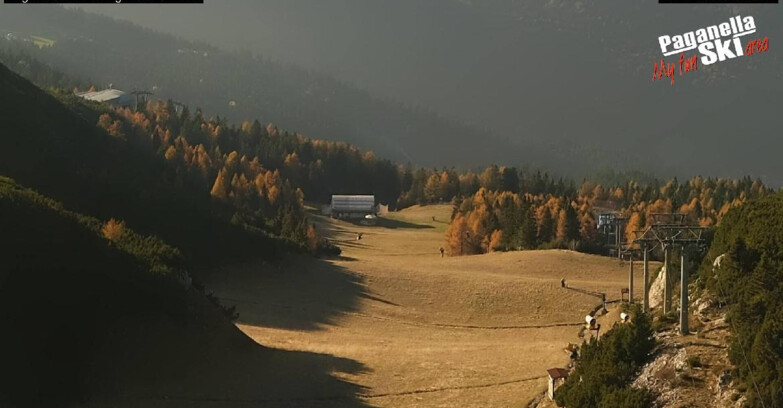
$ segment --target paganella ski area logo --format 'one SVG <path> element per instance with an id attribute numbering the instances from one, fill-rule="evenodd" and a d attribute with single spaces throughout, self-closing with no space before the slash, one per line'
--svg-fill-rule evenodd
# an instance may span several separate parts
<path id="1" fill-rule="evenodd" d="M 698 70 L 700 63 L 705 66 L 745 56 L 766 52 L 769 48 L 769 38 L 745 37 L 757 33 L 756 20 L 751 16 L 735 16 L 725 22 L 677 35 L 662 35 L 657 39 L 664 58 L 654 63 L 653 81 L 668 77 L 673 86 L 675 74 L 675 69 L 679 66 L 679 77 L 688 72 Z M 667 63 L 665 58 L 674 55 L 679 55 L 677 62 Z M 698 51 L 695 55 L 688 56 L 686 53 L 694 50 Z M 743 37 L 753 38 L 743 45 Z"/>

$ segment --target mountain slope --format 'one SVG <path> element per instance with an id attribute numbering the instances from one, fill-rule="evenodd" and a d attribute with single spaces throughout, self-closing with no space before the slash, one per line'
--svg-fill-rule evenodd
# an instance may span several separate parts
<path id="1" fill-rule="evenodd" d="M 728 358 L 736 365 L 739 385 L 746 391 L 747 406 L 758 407 L 783 400 L 783 348 L 780 341 L 783 337 L 783 252 L 783 193 L 778 193 L 748 203 L 729 212 L 716 232 L 714 241 L 700 271 L 700 281 L 720 304 L 727 306 L 727 319 L 732 335 Z"/>
<path id="2" fill-rule="evenodd" d="M 101 5 L 78 6 L 188 38 L 203 40 L 225 47 L 246 49 L 332 74 L 377 94 L 435 109 L 447 117 L 478 124 L 536 151 L 506 165 L 526 163 L 580 179 L 585 171 L 606 167 L 647 171 L 659 176 L 691 177 L 696 174 L 736 177 L 751 173 L 776 186 L 783 185 L 781 162 L 772 153 L 780 150 L 781 121 L 775 110 L 780 97 L 783 55 L 774 47 L 765 53 L 707 66 L 676 78 L 674 86 L 662 81 L 651 82 L 654 62 L 661 59 L 658 36 L 680 34 L 726 21 L 735 15 L 754 16 L 759 32 L 742 40 L 768 37 L 774 42 L 783 35 L 783 17 L 778 4 L 715 4 L 667 5 L 655 1 L 589 0 L 575 1 L 559 0 L 335 0 L 315 3 L 310 0 L 236 0 L 191 7 L 172 6 L 120 7 Z"/>
<path id="3" fill-rule="evenodd" d="M 86 394 L 91 350 L 101 341 L 102 329 L 116 319 L 134 315 L 138 316 L 164 314 L 181 315 L 185 309 L 185 290 L 177 290 L 172 265 L 177 262 L 177 252 L 154 238 L 144 239 L 127 229 L 112 242 L 100 235 L 102 223 L 95 219 L 67 211 L 60 204 L 19 186 L 9 179 L 0 177 L 0 241 L 5 253 L 0 281 L 0 321 L 4 334 L 0 340 L 0 358 L 3 362 L 2 396 L 23 405 L 78 399 Z M 156 256 L 143 256 L 145 252 Z"/>
<path id="4" fill-rule="evenodd" d="M 0 151 L 0 175 L 5 175 L 58 200 L 77 211 L 104 219 L 115 217 L 126 221 L 142 233 L 158 235 L 185 252 L 187 259 L 211 263 L 252 250 L 255 256 L 268 257 L 280 252 L 277 243 L 261 235 L 249 233 L 218 215 L 207 193 L 176 182 L 175 172 L 148 148 L 110 136 L 95 125 L 102 111 L 82 104 L 77 97 L 64 96 L 65 105 L 0 64 L 0 109 L 3 127 L 2 139 L 3 147 Z M 224 239 L 215 243 L 213 236 L 220 236 Z"/>
<path id="5" fill-rule="evenodd" d="M 5 7 L 0 15 L 0 32 L 11 33 L 14 40 L 1 42 L 6 47 L 27 47 L 34 56 L 54 65 L 71 75 L 93 79 L 99 88 L 112 84 L 121 90 L 154 89 L 156 97 L 184 101 L 191 105 L 202 107 L 208 114 L 226 117 L 236 122 L 261 118 L 313 138 L 347 141 L 389 158 L 421 165 L 475 165 L 498 161 L 505 162 L 520 161 L 525 152 L 507 141 L 494 137 L 487 132 L 467 127 L 445 120 L 434 113 L 375 98 L 354 87 L 325 76 L 251 55 L 224 52 L 214 47 L 185 41 L 104 17 L 58 7 L 29 9 Z M 22 40 L 36 34 L 56 41 L 53 47 L 39 49 Z"/>
<path id="6" fill-rule="evenodd" d="M 0 405 L 36 406 L 78 406 L 149 407 L 212 406 L 330 406 L 363 407 L 355 398 L 358 388 L 331 377 L 333 372 L 362 370 L 360 363 L 325 355 L 274 350 L 259 346 L 239 331 L 189 283 L 187 276 L 179 269 L 177 252 L 155 238 L 139 236 L 129 229 L 109 233 L 99 220 L 69 211 L 60 204 L 0 176 L 0 244 L 4 250 L 3 267 L 0 271 L 0 364 Z"/>

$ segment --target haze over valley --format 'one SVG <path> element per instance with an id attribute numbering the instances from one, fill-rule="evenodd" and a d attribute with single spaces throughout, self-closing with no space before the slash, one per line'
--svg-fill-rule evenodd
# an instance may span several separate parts
<path id="1" fill-rule="evenodd" d="M 769 408 L 783 401 L 783 190 L 781 125 L 782 61 L 776 43 L 783 33 L 780 5 L 678 5 L 612 0 L 392 0 L 206 0 L 202 5 L 0 5 L 0 408 L 422 407 L 499 408 Z M 697 57 L 711 46 L 725 59 L 710 64 Z M 680 50 L 663 57 L 666 40 Z M 737 20 L 752 27 L 738 32 Z"/>
<path id="2" fill-rule="evenodd" d="M 184 84 L 167 84 L 158 69 L 148 73 L 144 63 L 130 64 L 127 56 L 113 63 L 113 52 L 94 52 L 104 63 L 76 69 L 74 60 L 67 71 L 117 86 L 158 87 L 161 95 L 187 100 L 203 109 L 236 120 L 263 118 L 310 137 L 350 141 L 391 159 L 427 166 L 525 165 L 576 178 L 608 169 L 639 170 L 659 176 L 758 176 L 774 186 L 783 182 L 771 152 L 779 149 L 780 119 L 773 109 L 781 88 L 780 57 L 776 52 L 705 67 L 690 76 L 679 78 L 674 86 L 651 82 L 653 63 L 661 59 L 657 36 L 676 34 L 722 22 L 733 15 L 754 15 L 760 34 L 774 39 L 783 33 L 766 6 L 663 6 L 615 1 L 558 2 L 468 1 L 369 1 L 341 0 L 316 4 L 307 0 L 235 1 L 185 6 L 138 7 L 78 6 L 84 9 L 132 21 L 157 30 L 248 55 L 255 52 L 262 61 L 231 58 L 246 66 L 231 84 L 219 80 L 220 75 L 230 75 L 230 66 L 185 62 L 208 70 L 187 80 L 193 89 L 179 89 Z M 8 9 L 3 25 L 14 29 L 77 36 L 58 27 L 64 17 L 36 27 L 40 17 L 48 12 Z M 179 49 L 200 47 L 161 39 L 157 49 L 138 50 L 133 58 L 153 63 Z M 122 40 L 105 34 L 112 24 L 91 19 L 94 28 L 78 32 L 110 47 Z M 227 106 L 230 99 L 239 103 L 234 109 Z M 249 95 L 239 93 L 237 87 L 250 90 Z M 470 153 L 455 153 L 470 145 Z M 205 73 L 214 74 L 203 83 Z"/>

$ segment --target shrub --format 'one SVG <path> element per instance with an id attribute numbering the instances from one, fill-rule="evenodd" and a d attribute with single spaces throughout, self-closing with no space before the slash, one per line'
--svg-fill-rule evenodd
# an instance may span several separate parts
<path id="1" fill-rule="evenodd" d="M 330 241 L 324 238 L 319 238 L 315 253 L 317 256 L 332 257 L 338 257 L 341 253 L 341 249 Z"/>
<path id="2" fill-rule="evenodd" d="M 113 218 L 104 224 L 101 230 L 105 238 L 110 241 L 114 242 L 118 242 L 122 238 L 125 233 L 125 226 L 124 222 L 116 220 Z"/>
<path id="3" fill-rule="evenodd" d="M 615 406 L 630 407 L 647 407 L 644 403 L 652 400 L 652 395 L 646 392 L 628 389 L 628 384 L 640 367 L 644 364 L 655 344 L 649 316 L 641 312 L 639 305 L 634 305 L 631 310 L 632 323 L 620 325 L 609 331 L 598 342 L 594 339 L 583 344 L 581 348 L 582 353 L 577 362 L 577 367 L 556 393 L 555 398 L 558 405 L 568 407 L 591 408 Z"/>
<path id="4" fill-rule="evenodd" d="M 643 389 L 639 389 L 628 387 L 623 388 L 615 389 L 605 394 L 597 406 L 600 408 L 644 408 L 651 407 L 656 397 L 650 391 Z"/>

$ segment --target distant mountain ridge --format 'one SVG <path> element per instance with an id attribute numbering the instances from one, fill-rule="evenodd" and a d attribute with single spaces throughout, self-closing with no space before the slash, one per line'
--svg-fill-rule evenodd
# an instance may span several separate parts
<path id="1" fill-rule="evenodd" d="M 172 99 L 189 105 L 202 107 L 207 115 L 218 115 L 235 122 L 260 118 L 312 138 L 346 141 L 394 160 L 428 166 L 453 165 L 468 166 L 494 162 L 521 162 L 526 152 L 514 144 L 494 136 L 487 131 L 469 127 L 446 120 L 432 112 L 373 97 L 365 92 L 326 76 L 275 62 L 256 55 L 229 53 L 208 45 L 190 42 L 154 32 L 126 22 L 58 7 L 29 9 L 5 7 L 0 15 L 0 33 L 11 38 L 0 42 L 0 46 L 26 50 L 39 59 L 70 75 L 92 79 L 97 87 L 110 86 L 128 91 L 137 89 L 152 90 L 155 98 Z M 38 36 L 53 40 L 55 45 L 41 48 L 23 39 Z"/>
<path id="2" fill-rule="evenodd" d="M 656 1 L 592 0 L 573 1 L 563 0 L 335 0 L 316 2 L 309 0 L 234 0 L 197 7 L 150 7 L 78 6 L 189 38 L 205 40 L 226 48 L 254 50 L 294 64 L 326 72 L 378 95 L 431 108 L 451 119 L 476 124 L 525 147 L 525 153 L 509 163 L 503 145 L 497 145 L 493 162 L 516 166 L 525 164 L 577 179 L 598 168 L 648 171 L 660 177 L 689 178 L 697 174 L 734 178 L 749 174 L 777 187 L 783 185 L 783 168 L 774 152 L 783 148 L 777 135 L 783 128 L 775 109 L 783 87 L 783 56 L 773 44 L 783 36 L 783 14 L 778 4 L 660 4 Z M 676 78 L 674 86 L 662 81 L 652 82 L 653 63 L 662 57 L 657 37 L 682 33 L 722 22 L 735 15 L 754 16 L 759 31 L 745 40 L 768 36 L 773 45 L 768 52 L 712 65 Z"/>

